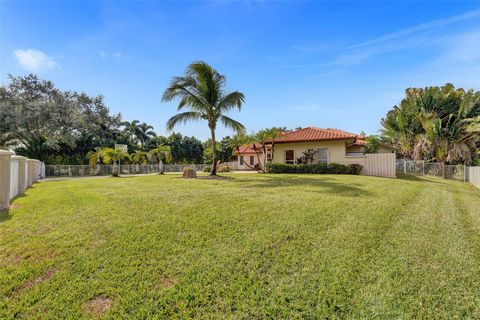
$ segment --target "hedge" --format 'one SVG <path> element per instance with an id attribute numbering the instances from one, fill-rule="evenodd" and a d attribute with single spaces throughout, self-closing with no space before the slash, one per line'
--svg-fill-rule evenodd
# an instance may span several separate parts
<path id="1" fill-rule="evenodd" d="M 358 175 L 364 166 L 357 164 L 353 164 L 345 165 L 333 163 L 325 164 L 327 163 L 315 164 L 304 164 L 298 165 L 278 163 L 269 163 L 266 168 L 268 172 L 273 173 L 298 173 L 321 174 L 349 174 Z"/>

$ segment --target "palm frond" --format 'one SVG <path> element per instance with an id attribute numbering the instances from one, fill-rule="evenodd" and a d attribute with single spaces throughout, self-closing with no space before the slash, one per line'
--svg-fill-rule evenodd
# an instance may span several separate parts
<path id="1" fill-rule="evenodd" d="M 243 93 L 236 91 L 234 91 L 222 97 L 219 102 L 217 106 L 217 110 L 224 112 L 230 111 L 231 109 L 236 108 L 240 111 L 245 98 Z"/>
<path id="2" fill-rule="evenodd" d="M 185 123 L 189 121 L 197 121 L 202 119 L 202 113 L 195 111 L 188 111 L 190 112 L 186 112 L 180 113 L 172 117 L 167 121 L 167 125 L 166 126 L 168 131 L 172 131 L 175 126 L 180 123 Z"/>
<path id="3" fill-rule="evenodd" d="M 245 126 L 239 122 L 227 116 L 223 115 L 221 115 L 220 118 L 221 121 L 224 126 L 233 130 L 238 133 L 244 133 L 246 130 Z"/>

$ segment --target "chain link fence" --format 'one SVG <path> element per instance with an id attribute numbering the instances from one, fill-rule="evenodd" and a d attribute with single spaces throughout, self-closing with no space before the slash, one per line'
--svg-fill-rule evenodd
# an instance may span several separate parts
<path id="1" fill-rule="evenodd" d="M 398 173 L 403 173 L 408 175 L 412 175 L 433 176 L 446 179 L 462 181 L 467 181 L 466 166 L 462 165 L 446 165 L 442 163 L 433 163 L 420 161 L 397 160 L 396 164 L 396 168 Z"/>

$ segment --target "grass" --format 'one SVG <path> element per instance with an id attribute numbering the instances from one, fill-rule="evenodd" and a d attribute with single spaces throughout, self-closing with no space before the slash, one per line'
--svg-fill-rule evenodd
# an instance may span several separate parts
<path id="1" fill-rule="evenodd" d="M 221 319 L 290 318 L 480 318 L 480 191 L 465 183 L 423 178 L 388 179 L 356 176 L 314 175 L 272 175 L 232 174 L 233 180 L 184 180 L 171 175 L 124 178 L 81 179 L 40 183 L 13 202 L 13 209 L 0 215 L 0 318 L 92 318 L 96 317 L 141 319 L 154 318 L 216 318 Z"/>

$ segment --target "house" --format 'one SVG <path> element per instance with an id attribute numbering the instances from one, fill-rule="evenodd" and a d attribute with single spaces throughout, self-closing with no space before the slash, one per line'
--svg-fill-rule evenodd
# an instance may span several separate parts
<path id="1" fill-rule="evenodd" d="M 237 157 L 238 169 L 243 170 L 255 170 L 255 167 L 259 168 L 259 164 L 264 163 L 263 146 L 260 144 L 248 144 L 250 145 L 243 146 L 239 148 L 238 153 L 236 150 L 234 153 Z M 271 148 L 269 145 L 267 151 L 271 152 Z"/>
<path id="2" fill-rule="evenodd" d="M 317 163 L 360 164 L 365 165 L 365 136 L 351 133 L 336 129 L 328 128 L 326 129 L 313 127 L 309 127 L 289 132 L 285 132 L 266 145 L 267 155 L 264 157 L 261 145 L 254 147 L 250 145 L 242 147 L 238 153 L 238 160 L 241 169 L 248 169 L 245 165 L 245 161 L 252 161 L 253 164 L 258 163 L 259 157 L 262 165 L 265 160 L 269 162 L 293 164 L 298 164 L 305 151 L 310 150 L 313 154 L 313 161 L 310 163 Z M 394 153 L 394 148 L 386 144 L 380 144 L 379 153 Z M 255 149 L 259 150 L 258 155 L 255 153 Z"/>

